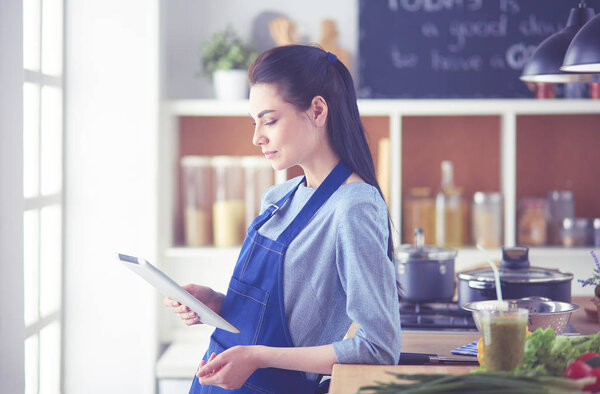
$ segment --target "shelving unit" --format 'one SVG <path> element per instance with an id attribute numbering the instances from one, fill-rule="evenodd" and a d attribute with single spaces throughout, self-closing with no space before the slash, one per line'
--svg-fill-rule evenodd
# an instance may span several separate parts
<path id="1" fill-rule="evenodd" d="M 358 105 L 372 143 L 383 136 L 389 136 L 391 149 L 390 178 L 390 213 L 396 229 L 400 230 L 401 224 L 403 177 L 402 158 L 404 135 L 410 132 L 409 127 L 421 118 L 426 118 L 433 129 L 443 127 L 447 117 L 464 117 L 465 128 L 476 118 L 487 124 L 497 125 L 498 144 L 497 151 L 498 164 L 499 174 L 487 174 L 493 177 L 504 197 L 504 244 L 510 246 L 515 244 L 516 213 L 518 192 L 518 152 L 517 145 L 519 124 L 528 116 L 547 116 L 551 127 L 550 116 L 575 116 L 576 121 L 579 117 L 589 129 L 587 135 L 592 135 L 596 146 L 600 146 L 600 101 L 588 100 L 480 100 L 359 100 Z M 248 133 L 239 136 L 251 140 L 251 130 L 247 100 L 226 102 L 213 100 L 176 100 L 164 102 L 162 106 L 162 124 L 160 138 L 159 189 L 159 249 L 161 253 L 161 264 L 166 271 L 183 276 L 196 275 L 228 276 L 237 256 L 238 249 L 196 248 L 181 247 L 174 235 L 177 188 L 177 171 L 179 155 L 181 119 L 192 117 L 215 118 L 216 125 L 222 119 L 233 119 L 235 127 L 245 130 L 247 121 Z M 588 248 L 532 248 L 531 253 L 532 264 L 552 268 L 560 268 L 574 273 L 576 278 L 589 274 L 592 262 Z M 467 247 L 459 250 L 456 271 L 483 261 L 475 248 Z M 590 163 L 589 183 L 597 183 L 597 171 L 592 170 L 599 167 L 595 158 L 589 158 L 597 163 Z M 228 154 L 233 148 L 234 142 L 225 142 L 215 154 Z M 573 294 L 588 294 L 587 289 L 582 290 L 574 279 Z M 500 257 L 500 250 L 492 250 L 492 255 Z M 427 146 L 418 154 L 427 155 Z M 395 240 L 398 245 L 401 237 L 398 232 Z M 433 167 L 438 172 L 438 160 Z M 544 124 L 544 119 L 539 119 L 537 123 Z M 369 131 L 369 125 L 378 129 Z M 469 167 L 478 164 L 466 162 Z M 286 178 L 284 174 L 279 176 L 279 180 Z M 589 160 L 582 156 L 579 160 Z M 597 193 L 600 197 L 600 184 Z"/>

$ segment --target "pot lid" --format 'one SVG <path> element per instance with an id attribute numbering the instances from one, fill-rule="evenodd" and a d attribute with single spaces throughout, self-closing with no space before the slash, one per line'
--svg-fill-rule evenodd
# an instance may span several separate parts
<path id="1" fill-rule="evenodd" d="M 506 268 L 501 267 L 499 270 L 500 280 L 504 283 L 537 283 L 571 281 L 574 275 L 570 273 L 564 273 L 558 270 L 549 269 L 538 267 L 532 267 L 516 269 Z M 493 283 L 495 280 L 493 272 L 491 268 L 485 268 L 457 273 L 459 279 L 480 281 L 481 282 L 489 282 Z"/>
<path id="2" fill-rule="evenodd" d="M 395 250 L 395 259 L 399 262 L 406 262 L 440 260 L 440 261 L 454 259 L 457 254 L 457 250 L 449 249 L 432 245 L 425 245 L 423 231 L 421 228 L 416 228 L 414 234 L 415 244 L 406 244 L 402 245 Z"/>
<path id="3" fill-rule="evenodd" d="M 528 258 L 528 248 L 524 247 L 505 247 L 503 250 L 501 265 L 499 268 L 500 281 L 506 283 L 535 283 L 556 282 L 571 281 L 574 275 L 570 273 L 564 273 L 558 270 L 538 267 L 531 267 Z M 457 275 L 459 279 L 472 280 L 483 282 L 494 282 L 495 280 L 493 272 L 491 268 L 483 268 L 462 272 Z"/>

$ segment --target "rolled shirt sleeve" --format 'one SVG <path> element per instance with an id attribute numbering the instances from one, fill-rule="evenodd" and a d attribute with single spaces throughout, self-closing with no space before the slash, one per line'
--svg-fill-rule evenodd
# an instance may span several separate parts
<path id="1" fill-rule="evenodd" d="M 346 308 L 347 315 L 360 326 L 354 337 L 333 343 L 337 361 L 341 363 L 364 364 L 397 364 L 400 356 L 400 320 L 397 287 L 394 264 L 387 255 L 388 234 L 387 221 L 387 208 L 380 196 L 376 195 L 374 199 L 358 201 L 349 205 L 338 227 L 336 239 L 336 264 L 340 280 L 347 297 Z"/>

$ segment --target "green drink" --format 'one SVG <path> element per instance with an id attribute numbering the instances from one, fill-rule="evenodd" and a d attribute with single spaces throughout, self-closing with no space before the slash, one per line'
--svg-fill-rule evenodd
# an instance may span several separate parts
<path id="1" fill-rule="evenodd" d="M 512 309 L 507 311 L 489 310 L 478 311 L 481 324 L 481 330 L 483 338 L 484 350 L 484 354 L 483 365 L 486 371 L 511 371 L 522 362 L 523 358 L 525 337 L 528 318 L 528 310 L 524 309 Z"/>

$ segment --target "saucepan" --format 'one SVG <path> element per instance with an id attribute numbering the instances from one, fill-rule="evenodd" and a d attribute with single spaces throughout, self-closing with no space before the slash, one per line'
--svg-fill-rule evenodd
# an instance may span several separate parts
<path id="1" fill-rule="evenodd" d="M 458 251 L 430 245 L 425 245 L 423 231 L 419 227 L 415 231 L 415 245 L 406 244 L 395 250 L 395 263 L 400 296 L 402 301 L 419 304 L 433 302 L 451 302 L 455 292 L 455 285 L 454 262 Z"/>
<path id="2" fill-rule="evenodd" d="M 530 266 L 527 247 L 503 247 L 502 252 L 502 260 L 499 270 L 502 294 L 504 299 L 516 299 L 535 296 L 548 298 L 554 301 L 571 302 L 571 282 L 574 274 L 563 272 L 559 270 Z M 458 273 L 458 302 L 460 307 L 469 302 L 496 299 L 495 279 L 491 266 Z"/>

